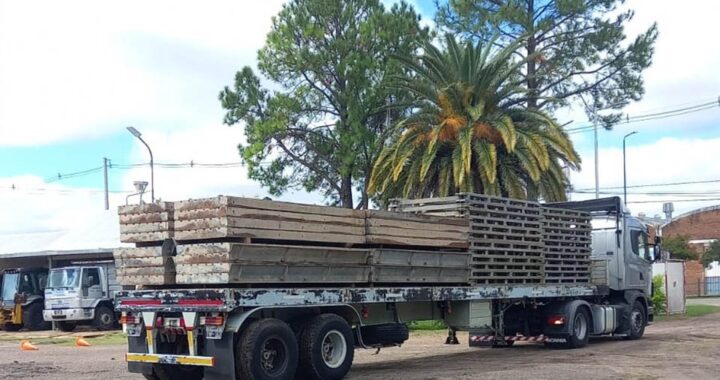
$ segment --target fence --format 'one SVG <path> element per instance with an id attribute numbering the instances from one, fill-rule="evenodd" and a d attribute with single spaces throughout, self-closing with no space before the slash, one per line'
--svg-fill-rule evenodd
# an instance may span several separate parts
<path id="1" fill-rule="evenodd" d="M 686 285 L 686 296 L 720 296 L 720 276 L 710 276 L 703 279 L 699 279 L 696 281 L 689 281 Z"/>

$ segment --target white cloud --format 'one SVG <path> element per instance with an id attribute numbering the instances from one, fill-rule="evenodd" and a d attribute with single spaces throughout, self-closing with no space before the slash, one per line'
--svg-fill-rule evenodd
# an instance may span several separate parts
<path id="1" fill-rule="evenodd" d="M 150 129 L 187 128 L 223 117 L 216 96 L 223 86 L 230 83 L 235 71 L 244 65 L 254 65 L 256 50 L 262 45 L 273 15 L 280 10 L 281 1 L 241 2 L 229 0 L 201 3 L 186 1 L 130 1 L 119 3 L 88 1 L 43 2 L 35 1 L 13 2 L 0 0 L 0 86 L 0 145 L 37 145 L 106 134 L 129 123 L 144 124 Z"/>
<path id="2" fill-rule="evenodd" d="M 628 145 L 626 150 L 627 174 L 627 186 L 639 185 L 720 180 L 720 162 L 711 158 L 717 155 L 717 150 L 720 145 L 720 137 L 711 139 L 671 138 L 664 138 L 652 143 L 640 145 Z M 701 195 L 705 198 L 720 198 L 720 183 L 710 183 L 693 185 L 628 188 L 628 201 L 660 201 L 656 203 L 630 203 L 629 207 L 635 213 L 643 212 L 649 215 L 662 214 L 662 200 L 696 199 Z M 623 177 L 622 148 L 601 148 L 599 152 L 600 174 L 600 188 L 616 188 L 608 191 L 622 195 Z M 572 183 L 576 189 L 594 190 L 594 162 L 591 155 L 592 151 L 584 152 L 586 159 L 583 172 L 572 174 Z M 716 204 L 720 204 L 720 200 L 703 202 L 675 202 L 675 215 L 700 207 Z M 573 194 L 573 199 L 584 199 L 592 197 L 592 194 L 582 195 Z M 690 197 L 681 193 L 694 193 Z M 646 193 L 659 193 L 650 196 Z"/>

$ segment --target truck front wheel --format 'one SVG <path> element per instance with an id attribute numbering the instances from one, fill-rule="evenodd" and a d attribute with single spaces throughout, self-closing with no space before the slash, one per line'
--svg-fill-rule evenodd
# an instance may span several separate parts
<path id="1" fill-rule="evenodd" d="M 646 315 L 645 310 L 643 306 L 640 302 L 636 300 L 633 305 L 630 315 L 630 333 L 624 338 L 631 340 L 640 339 L 644 334 L 645 327 L 646 323 Z"/>
<path id="2" fill-rule="evenodd" d="M 299 337 L 300 357 L 299 372 L 311 379 L 324 380 L 338 380 L 343 378 L 350 369 L 354 356 L 354 338 L 351 329 L 346 320 L 334 314 L 322 314 L 312 318 L 306 322 Z"/>
<path id="3" fill-rule="evenodd" d="M 109 330 L 113 329 L 114 325 L 114 314 L 113 310 L 106 306 L 98 306 L 95 311 L 95 316 L 93 321 L 93 325 L 99 330 Z"/>
<path id="4" fill-rule="evenodd" d="M 236 363 L 237 377 L 241 379 L 252 380 L 293 379 L 298 363 L 298 345 L 296 337 L 292 329 L 284 322 L 278 319 L 270 318 L 264 318 L 251 323 L 242 333 L 236 348 Z"/>

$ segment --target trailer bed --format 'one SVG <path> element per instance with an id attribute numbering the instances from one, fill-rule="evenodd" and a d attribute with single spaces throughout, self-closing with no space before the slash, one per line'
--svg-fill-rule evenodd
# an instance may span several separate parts
<path id="1" fill-rule="evenodd" d="M 469 301 L 533 298 L 591 297 L 607 295 L 607 288 L 590 285 L 568 285 L 536 285 L 502 286 L 485 285 L 461 287 L 379 287 L 357 288 L 253 288 L 169 289 L 122 291 L 116 294 L 116 306 L 119 311 L 218 311 L 229 312 L 238 308 L 270 306 L 300 306 L 365 303 L 410 302 Z"/>

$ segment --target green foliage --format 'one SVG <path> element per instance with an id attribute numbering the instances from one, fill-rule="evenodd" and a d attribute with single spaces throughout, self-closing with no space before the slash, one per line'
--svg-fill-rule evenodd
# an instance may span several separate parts
<path id="1" fill-rule="evenodd" d="M 665 313 L 666 309 L 667 298 L 664 289 L 664 275 L 661 274 L 653 276 L 652 281 L 653 292 L 652 295 L 652 300 L 655 312 L 656 313 Z"/>
<path id="2" fill-rule="evenodd" d="M 704 252 L 701 259 L 703 264 L 705 268 L 709 268 L 711 263 L 715 261 L 720 261 L 720 241 L 713 241 L 710 245 L 707 251 Z"/>
<path id="3" fill-rule="evenodd" d="M 227 111 L 224 120 L 227 125 L 244 124 L 247 142 L 238 146 L 242 159 L 247 166 L 250 178 L 257 180 L 276 196 L 292 188 L 322 192 L 332 203 L 346 207 L 354 207 L 353 189 L 360 190 L 360 207 L 368 207 L 369 199 L 366 189 L 375 159 L 391 125 L 399 118 L 399 112 L 387 104 L 406 102 L 407 95 L 387 86 L 389 78 L 403 75 L 400 66 L 389 57 L 413 54 L 419 43 L 429 39 L 429 31 L 420 27 L 418 15 L 405 3 L 395 4 L 389 11 L 377 0 L 294 0 L 284 5 L 280 13 L 275 17 L 264 47 L 258 52 L 258 68 L 261 74 L 272 82 L 273 92 L 264 86 L 251 68 L 246 67 L 237 73 L 232 88 L 226 87 L 219 96 L 222 105 Z"/>
<path id="4" fill-rule="evenodd" d="M 676 235 L 671 237 L 664 239 L 662 243 L 662 249 L 670 252 L 671 257 L 672 259 L 687 260 L 697 260 L 698 256 L 696 252 L 691 249 L 688 243 L 688 237 L 684 235 Z"/>
<path id="5" fill-rule="evenodd" d="M 527 91 L 514 101 L 526 104 L 528 108 L 552 110 L 566 106 L 574 99 L 581 98 L 591 119 L 599 121 L 608 127 L 619 121 L 621 115 L 617 113 L 596 117 L 594 110 L 620 109 L 631 101 L 640 99 L 644 92 L 642 73 L 651 63 L 655 42 L 658 32 L 655 24 L 633 39 L 627 39 L 624 27 L 633 17 L 633 11 L 617 9 L 625 0 L 549 0 L 545 1 L 525 0 L 450 0 L 445 4 L 439 5 L 436 20 L 440 26 L 471 41 L 491 43 L 501 47 L 509 46 L 519 39 L 524 39 L 523 48 L 514 50 L 515 56 L 525 60 L 522 85 Z"/>
<path id="6" fill-rule="evenodd" d="M 412 321 L 408 323 L 408 329 L 415 331 L 426 331 L 443 330 L 448 328 L 444 322 L 440 320 L 426 320 L 422 321 Z"/>
<path id="7" fill-rule="evenodd" d="M 542 111 L 530 110 L 513 103 L 523 91 L 517 86 L 518 70 L 524 62 L 512 63 L 510 57 L 519 45 L 511 45 L 497 52 L 490 44 L 457 44 L 453 36 L 446 35 L 444 51 L 429 43 L 424 46 L 422 55 L 417 58 L 398 58 L 413 76 L 400 78 L 394 82 L 396 87 L 415 95 L 415 100 L 410 106 L 410 115 L 396 126 L 396 133 L 391 143 L 380 153 L 370 183 L 370 191 L 380 193 L 382 198 L 447 196 L 460 192 L 473 192 L 521 198 L 542 198 L 548 201 L 564 201 L 567 180 L 562 167 L 578 168 L 580 160 L 567 135 L 555 121 Z"/>

